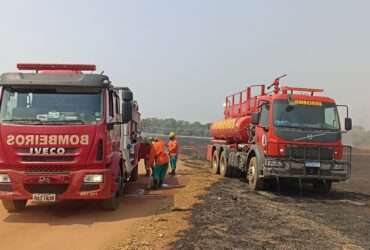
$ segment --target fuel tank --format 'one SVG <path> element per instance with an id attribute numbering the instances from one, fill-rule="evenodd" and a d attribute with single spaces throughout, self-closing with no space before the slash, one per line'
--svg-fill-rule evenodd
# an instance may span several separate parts
<path id="1" fill-rule="evenodd" d="M 244 117 L 226 119 L 219 121 L 213 123 L 210 128 L 210 133 L 213 138 L 213 139 L 220 140 L 225 140 L 229 142 L 237 143 L 248 142 L 248 138 L 247 129 L 249 126 L 251 122 L 251 116 L 242 116 Z"/>

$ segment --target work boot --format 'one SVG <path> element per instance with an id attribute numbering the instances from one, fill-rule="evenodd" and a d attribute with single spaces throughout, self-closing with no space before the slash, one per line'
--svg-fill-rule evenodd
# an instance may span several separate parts
<path id="1" fill-rule="evenodd" d="M 168 174 L 172 176 L 176 175 L 175 169 L 172 169 L 170 173 Z"/>
<path id="2" fill-rule="evenodd" d="M 152 189 L 154 190 L 158 189 L 158 181 L 155 179 L 153 179 Z"/>

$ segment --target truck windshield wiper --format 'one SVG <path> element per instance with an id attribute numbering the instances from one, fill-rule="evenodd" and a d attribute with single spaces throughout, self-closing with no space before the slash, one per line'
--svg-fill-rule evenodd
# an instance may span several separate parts
<path id="1" fill-rule="evenodd" d="M 42 124 L 42 121 L 38 119 L 32 118 L 25 118 L 23 119 L 3 119 L 2 122 L 7 122 L 26 123 L 30 122 L 33 123 Z"/>
<path id="2" fill-rule="evenodd" d="M 82 120 L 78 119 L 73 119 L 75 120 L 68 120 L 52 121 L 45 121 L 45 123 L 51 123 L 57 125 L 61 124 L 72 123 L 84 124 L 86 123 Z"/>
<path id="3" fill-rule="evenodd" d="M 55 125 L 71 123 L 85 124 L 86 123 L 82 120 L 77 119 L 75 120 L 71 120 L 53 121 L 45 121 L 38 119 L 31 118 L 27 119 L 5 119 L 1 121 L 4 122 L 26 123 L 28 123 L 45 124 L 53 124 Z"/>
<path id="4" fill-rule="evenodd" d="M 314 127 L 308 127 L 302 126 L 304 127 L 297 126 L 281 125 L 277 126 L 275 127 L 277 127 L 289 129 L 302 130 L 306 131 L 308 130 L 321 131 L 338 132 L 337 129 L 324 128 Z"/>
<path id="5" fill-rule="evenodd" d="M 275 126 L 277 127 L 287 129 L 302 130 L 310 130 L 313 128 L 305 127 L 296 126 L 282 125 L 278 125 L 280 126 Z"/>

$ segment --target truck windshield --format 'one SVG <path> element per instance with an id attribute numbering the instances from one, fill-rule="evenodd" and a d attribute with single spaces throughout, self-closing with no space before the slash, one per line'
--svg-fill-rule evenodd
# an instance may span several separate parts
<path id="1" fill-rule="evenodd" d="M 89 91 L 74 90 L 44 89 L 40 90 L 36 89 L 16 89 L 8 87 L 3 89 L 3 94 L 1 102 L 1 111 L 0 116 L 1 122 L 6 123 L 42 124 L 63 124 L 67 123 L 84 124 L 88 123 L 89 124 L 96 123 L 101 120 L 102 102 L 101 93 L 99 90 Z"/>
<path id="2" fill-rule="evenodd" d="M 277 100 L 274 102 L 273 117 L 274 125 L 277 127 L 283 127 L 298 128 L 309 129 L 332 130 L 339 130 L 340 126 L 339 117 L 336 105 L 333 103 L 323 103 L 314 101 L 298 101 L 293 105 L 289 105 L 287 100 Z"/>

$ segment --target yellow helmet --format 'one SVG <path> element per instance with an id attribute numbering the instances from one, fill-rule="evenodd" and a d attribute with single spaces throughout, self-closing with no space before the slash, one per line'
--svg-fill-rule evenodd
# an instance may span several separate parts
<path id="1" fill-rule="evenodd" d="M 176 133 L 174 132 L 170 132 L 169 137 L 169 138 L 173 138 L 176 137 Z"/>

